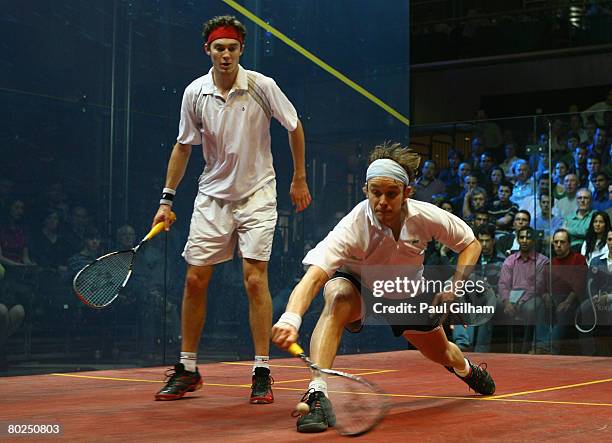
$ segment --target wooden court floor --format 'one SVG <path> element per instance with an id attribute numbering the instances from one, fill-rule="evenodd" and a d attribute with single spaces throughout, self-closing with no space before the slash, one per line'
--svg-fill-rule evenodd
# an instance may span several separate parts
<path id="1" fill-rule="evenodd" d="M 290 358 L 271 360 L 276 403 L 269 405 L 249 405 L 251 362 L 224 362 L 199 366 L 206 385 L 203 389 L 174 402 L 153 402 L 153 394 L 163 385 L 165 367 L 127 369 L 0 378 L 0 422 L 3 426 L 0 441 L 36 441 L 113 442 L 117 441 L 168 442 L 234 442 L 264 440 L 278 442 L 347 440 L 331 429 L 321 434 L 297 434 L 291 412 L 307 386 L 308 372 L 299 361 Z M 497 385 L 497 393 L 491 397 L 482 397 L 468 390 L 467 386 L 443 368 L 428 361 L 415 350 L 384 353 L 338 356 L 335 367 L 363 376 L 381 386 L 393 402 L 393 407 L 381 425 L 365 436 L 359 437 L 360 441 L 386 442 L 523 441 L 612 441 L 612 358 L 505 354 L 469 354 L 474 362 L 485 362 Z M 32 435 L 25 437 L 8 436 L 5 427 L 10 423 L 33 424 L 37 423 L 60 424 L 62 432 L 59 436 Z"/>

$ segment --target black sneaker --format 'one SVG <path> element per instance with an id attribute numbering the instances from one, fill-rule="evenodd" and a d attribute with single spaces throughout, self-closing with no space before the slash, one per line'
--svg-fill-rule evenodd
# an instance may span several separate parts
<path id="1" fill-rule="evenodd" d="M 250 399 L 250 404 L 269 404 L 274 402 L 274 398 L 271 386 L 274 381 L 270 375 L 270 371 L 268 368 L 260 367 L 255 367 L 255 373 L 252 377 L 252 389 Z"/>
<path id="2" fill-rule="evenodd" d="M 175 400 L 179 399 L 185 395 L 185 393 L 195 391 L 201 388 L 203 384 L 201 376 L 196 368 L 196 372 L 187 371 L 182 363 L 177 363 L 173 368 L 166 373 L 167 380 L 166 384 L 155 396 L 155 400 Z"/>
<path id="3" fill-rule="evenodd" d="M 468 358 L 468 363 L 470 367 L 470 373 L 464 377 L 459 376 L 452 367 L 445 366 L 448 371 L 454 374 L 466 383 L 474 391 L 482 395 L 493 395 L 496 389 L 494 381 L 488 372 L 486 363 L 482 363 L 478 365 L 472 363 Z"/>
<path id="4" fill-rule="evenodd" d="M 297 421 L 297 431 L 303 433 L 310 433 L 323 432 L 329 427 L 335 426 L 336 418 L 332 408 L 332 404 L 322 391 L 316 391 L 311 388 L 304 395 L 301 401 L 307 403 L 311 410 L 306 414 L 299 417 Z"/>

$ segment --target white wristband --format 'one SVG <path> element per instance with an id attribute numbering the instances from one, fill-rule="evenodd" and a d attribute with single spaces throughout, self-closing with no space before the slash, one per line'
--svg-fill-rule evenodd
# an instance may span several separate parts
<path id="1" fill-rule="evenodd" d="M 286 312 L 281 315 L 281 316 L 277 322 L 277 324 L 280 323 L 284 323 L 294 327 L 298 332 L 302 322 L 302 318 L 300 315 L 290 312 Z"/>

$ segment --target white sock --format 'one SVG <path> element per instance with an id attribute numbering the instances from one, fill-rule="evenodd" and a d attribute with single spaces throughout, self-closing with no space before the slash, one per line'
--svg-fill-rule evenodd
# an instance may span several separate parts
<path id="1" fill-rule="evenodd" d="M 460 370 L 456 368 L 454 368 L 455 373 L 461 377 L 465 377 L 468 375 L 469 375 L 471 369 L 468 361 L 465 357 L 464 359 L 465 363 L 465 366 L 463 370 Z"/>
<path id="2" fill-rule="evenodd" d="M 194 372 L 196 371 L 197 357 L 197 353 L 191 352 L 181 352 L 180 357 L 180 363 L 182 363 L 187 371 Z"/>
<path id="3" fill-rule="evenodd" d="M 312 380 L 309 384 L 308 389 L 313 389 L 316 391 L 320 391 L 324 393 L 326 397 L 328 397 L 327 384 L 325 380 L 323 378 L 317 377 Z"/>
<path id="4" fill-rule="evenodd" d="M 253 374 L 255 373 L 255 368 L 259 367 L 263 367 L 267 369 L 269 369 L 269 356 L 259 356 L 257 355 L 254 357 Z"/>

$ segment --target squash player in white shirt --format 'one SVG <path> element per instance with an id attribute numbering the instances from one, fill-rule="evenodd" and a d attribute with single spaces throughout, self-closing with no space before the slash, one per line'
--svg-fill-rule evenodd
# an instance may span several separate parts
<path id="1" fill-rule="evenodd" d="M 206 315 L 207 290 L 215 265 L 232 259 L 236 243 L 243 260 L 243 277 L 249 303 L 249 318 L 255 352 L 250 403 L 273 403 L 268 359 L 272 313 L 272 304 L 268 286 L 268 266 L 277 216 L 276 207 L 276 184 L 271 151 L 270 128 L 271 118 L 275 118 L 287 129 L 293 160 L 294 172 L 289 194 L 298 212 L 310 205 L 311 197 L 306 183 L 304 133 L 295 108 L 272 79 L 254 71 L 248 71 L 238 64 L 244 49 L 246 28 L 233 16 L 219 16 L 205 22 L 203 32 L 205 53 L 211 58 L 212 66 L 209 73 L 195 80 L 185 89 L 181 107 L 179 133 L 168 164 L 165 186 L 153 224 L 164 221 L 168 230 L 171 224 L 170 211 L 177 188 L 184 175 L 193 145 L 201 144 L 206 165 L 199 181 L 199 190 L 194 205 L 189 234 L 183 255 L 188 264 L 182 306 L 182 340 L 180 361 L 169 374 L 166 385 L 155 395 L 156 400 L 174 400 L 202 387 L 202 379 L 196 366 L 198 346 Z M 233 294 L 213 294 L 218 297 L 229 297 Z"/>
<path id="2" fill-rule="evenodd" d="M 423 267 L 424 253 L 428 242 L 435 239 L 459 254 L 453 282 L 463 281 L 479 258 L 481 247 L 467 224 L 457 217 L 431 204 L 410 199 L 411 186 L 420 157 L 397 144 L 385 144 L 372 150 L 364 190 L 368 198 L 358 204 L 319 244 L 306 255 L 303 264 L 311 266 L 291 294 L 285 312 L 274 326 L 272 332 L 272 342 L 284 350 L 297 341 L 301 319 L 319 290 L 323 287 L 325 305 L 311 339 L 310 352 L 313 362 L 326 369 L 332 366 L 344 328 L 352 332 L 359 332 L 368 312 L 368 288 L 360 283 L 373 277 L 365 275 L 375 267 L 393 270 L 392 266 L 412 270 L 416 279 L 420 279 Z M 470 388 L 483 395 L 492 395 L 495 390 L 495 384 L 486 369 L 467 360 L 456 345 L 448 341 L 439 319 L 423 323 L 406 315 L 405 324 L 389 323 L 396 336 L 401 335 L 413 345 L 427 358 L 444 366 L 467 383 Z M 335 418 L 332 406 L 327 397 L 325 380 L 314 374 L 303 400 L 310 405 L 310 412 L 298 418 L 297 427 L 298 432 L 320 432 L 335 424 Z M 447 304 L 456 298 L 454 292 L 441 292 L 432 297 L 431 305 Z"/>

